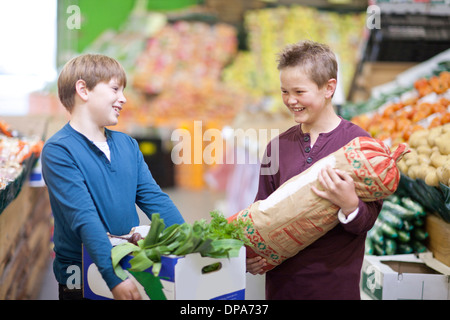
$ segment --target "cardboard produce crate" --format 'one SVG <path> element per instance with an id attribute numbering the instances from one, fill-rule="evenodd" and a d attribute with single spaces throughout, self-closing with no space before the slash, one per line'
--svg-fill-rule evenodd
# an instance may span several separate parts
<path id="1" fill-rule="evenodd" d="M 433 253 L 435 258 L 446 265 L 450 267 L 450 223 L 444 221 L 440 216 L 433 214 L 428 214 L 426 218 L 426 222 L 425 227 L 429 235 L 427 248 Z"/>
<path id="2" fill-rule="evenodd" d="M 431 252 L 422 253 L 417 256 L 413 254 L 407 254 L 384 256 L 365 256 L 362 269 L 361 284 L 362 291 L 374 300 L 450 300 L 450 268 L 433 258 Z"/>
<path id="3" fill-rule="evenodd" d="M 159 276 L 159 280 L 152 283 L 151 293 L 152 297 L 149 297 L 143 287 L 132 275 L 131 278 L 135 283 L 143 299 L 166 300 L 245 300 L 245 282 L 246 278 L 245 274 L 246 270 L 245 261 L 245 247 L 242 246 L 239 257 L 227 259 L 215 259 L 207 257 L 202 257 L 197 253 L 189 254 L 183 257 L 175 256 L 162 256 L 162 267 Z M 86 250 L 83 247 L 83 284 L 84 296 L 90 299 L 101 300 L 113 298 L 112 294 Z M 129 266 L 128 262 L 132 257 L 125 257 L 122 262 L 122 266 L 125 270 Z M 206 272 L 207 266 L 217 266 L 218 268 L 210 272 Z M 151 272 L 151 268 L 144 271 Z"/>

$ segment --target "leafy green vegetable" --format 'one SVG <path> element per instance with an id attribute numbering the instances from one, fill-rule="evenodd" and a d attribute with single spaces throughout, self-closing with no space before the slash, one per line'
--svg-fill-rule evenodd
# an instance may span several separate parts
<path id="1" fill-rule="evenodd" d="M 245 245 L 250 246 L 252 245 L 250 241 L 246 236 L 244 230 L 252 226 L 251 221 L 243 221 L 239 219 L 234 220 L 230 222 L 220 213 L 218 211 L 210 212 L 212 219 L 208 227 L 208 234 L 211 238 L 220 239 L 237 239 L 242 241 Z"/>
<path id="2" fill-rule="evenodd" d="M 137 246 L 131 243 L 127 242 L 119 246 L 115 246 L 113 249 L 113 252 L 111 256 L 112 258 L 112 263 L 115 271 L 118 277 L 124 280 L 127 278 L 127 275 L 121 267 L 119 263 L 121 259 L 127 255 L 139 250 L 141 249 Z"/>
<path id="3" fill-rule="evenodd" d="M 152 215 L 151 224 L 151 229 L 150 229 L 148 234 L 144 240 L 143 247 L 148 247 L 156 243 L 158 239 L 160 234 L 163 230 L 165 227 L 163 220 L 162 218 L 161 220 L 159 213 L 156 213 Z"/>
<path id="4" fill-rule="evenodd" d="M 145 251 L 143 250 L 139 250 L 130 261 L 131 266 L 130 270 L 135 271 L 145 270 L 152 266 L 154 264 L 152 260 L 148 258 Z"/>
<path id="5" fill-rule="evenodd" d="M 122 279 L 126 278 L 126 273 L 119 264 L 121 259 L 130 253 L 133 257 L 130 261 L 131 266 L 130 271 L 143 271 L 152 266 L 152 271 L 155 276 L 159 274 L 161 267 L 161 256 L 171 254 L 181 256 L 191 253 L 199 252 L 202 256 L 207 256 L 215 258 L 223 258 L 238 257 L 242 245 L 252 246 L 245 234 L 245 229 L 251 227 L 251 221 L 234 220 L 230 223 L 219 211 L 212 211 L 210 214 L 212 219 L 209 224 L 205 219 L 196 221 L 192 224 L 185 223 L 172 225 L 166 228 L 163 220 L 158 213 L 152 215 L 150 229 L 146 237 L 138 241 L 138 246 L 128 243 L 124 243 L 113 247 L 111 254 L 114 269 L 117 275 Z"/>

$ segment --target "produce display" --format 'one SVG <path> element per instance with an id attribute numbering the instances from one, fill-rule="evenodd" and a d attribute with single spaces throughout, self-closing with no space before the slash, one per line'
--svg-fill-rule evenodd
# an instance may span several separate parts
<path id="1" fill-rule="evenodd" d="M 412 179 L 423 179 L 428 186 L 438 187 L 441 183 L 446 186 L 450 186 L 450 122 L 445 125 L 417 131 L 412 134 L 408 141 L 412 151 L 404 157 L 398 164 L 401 171 L 407 176 Z"/>
<path id="2" fill-rule="evenodd" d="M 369 231 L 366 242 L 366 254 L 386 255 L 426 251 L 425 240 L 428 236 L 423 228 L 425 212 L 437 214 L 446 222 L 450 222 L 450 155 L 450 82 L 449 61 L 439 62 L 434 71 L 430 70 L 430 76 L 413 80 L 412 88 L 393 87 L 390 92 L 371 99 L 366 102 L 346 108 L 347 116 L 352 112 L 357 114 L 347 118 L 367 131 L 374 137 L 380 139 L 393 146 L 406 142 L 411 150 L 397 164 L 401 177 L 396 195 L 388 198 L 384 202 L 383 208 L 373 228 Z"/>
<path id="3" fill-rule="evenodd" d="M 403 254 L 418 253 L 426 251 L 425 241 L 428 235 L 424 228 L 425 219 L 426 213 L 423 206 L 408 197 L 400 197 L 394 194 L 384 200 L 382 209 L 378 218 L 373 228 L 368 232 L 366 240 L 365 254 L 372 255 L 386 255 Z"/>
<path id="4" fill-rule="evenodd" d="M 16 169 L 22 170 L 22 165 L 25 160 L 31 157 L 32 154 L 39 156 L 44 143 L 39 137 L 26 137 L 13 132 L 8 123 L 0 120 L 0 168 L 1 172 L 0 177 L 6 181 L 13 180 L 18 175 Z M 3 187 L 3 180 L 2 185 Z"/>
<path id="5" fill-rule="evenodd" d="M 439 75 L 435 75 L 428 78 L 422 78 L 415 81 L 414 88 L 389 101 L 375 111 L 366 113 L 352 117 L 351 121 L 359 125 L 374 137 L 383 140 L 389 140 L 392 146 L 396 145 L 403 142 L 407 142 L 412 134 L 417 131 L 437 127 L 450 122 L 450 72 L 446 71 L 442 71 Z"/>
<path id="6" fill-rule="evenodd" d="M 446 222 L 450 222 L 450 154 L 449 156 L 450 122 L 444 125 L 417 131 L 412 134 L 408 141 L 412 151 L 404 157 L 398 164 L 402 176 L 399 191 L 401 195 L 407 195 L 420 204 L 425 207 L 427 211 L 435 213 L 442 217 Z"/>
<path id="7" fill-rule="evenodd" d="M 167 24 L 148 39 L 146 47 L 139 56 L 132 74 L 133 90 L 141 95 L 134 94 L 133 98 L 140 98 L 131 107 L 127 105 L 122 112 L 126 119 L 133 119 L 137 123 L 145 125 L 159 125 L 170 124 L 178 119 L 217 119 L 230 122 L 244 106 L 247 100 L 242 91 L 224 84 L 221 79 L 222 70 L 231 60 L 237 52 L 237 38 L 235 29 L 230 25 L 219 23 L 212 25 L 201 22 L 178 21 L 172 24 Z"/>
<path id="8" fill-rule="evenodd" d="M 167 90 L 158 95 L 155 99 L 149 100 L 146 105 L 148 112 L 146 117 L 153 119 L 149 121 L 159 124 L 170 123 L 179 119 L 183 119 L 183 121 L 190 119 L 195 120 L 201 119 L 207 121 L 214 121 L 226 123 L 231 123 L 238 113 L 240 111 L 244 109 L 246 104 L 249 100 L 241 91 L 232 89 L 219 82 L 208 84 L 201 86 L 187 82 L 179 85 L 176 89 L 176 94 L 171 90 Z"/>
<path id="9" fill-rule="evenodd" d="M 40 138 L 34 137 L 28 137 L 22 136 L 12 130 L 7 122 L 0 121 L 0 212 L 14 199 L 20 190 L 23 182 L 28 175 L 35 161 L 39 156 L 43 146 L 43 142 Z"/>
<path id="10" fill-rule="evenodd" d="M 139 55 L 133 78 L 134 87 L 149 94 L 154 94 L 169 90 L 175 90 L 182 84 L 194 82 L 195 86 L 200 87 L 219 81 L 222 68 L 237 51 L 237 43 L 236 32 L 234 28 L 225 24 L 218 24 L 211 26 L 206 23 L 179 21 L 173 24 L 168 24 L 148 40 L 146 49 Z"/>
<path id="11" fill-rule="evenodd" d="M 161 255 L 172 255 L 183 256 L 188 254 L 197 252 L 204 256 L 216 258 L 224 258 L 235 257 L 239 255 L 239 251 L 243 244 L 250 244 L 244 235 L 244 231 L 250 224 L 242 221 L 228 222 L 223 215 L 214 211 L 210 213 L 212 218 L 209 224 L 205 219 L 196 221 L 192 224 L 186 223 L 172 225 L 166 228 L 164 222 L 157 213 L 152 215 L 150 229 L 145 237 L 140 236 L 137 232 L 127 237 L 128 241 L 114 246 L 111 252 L 112 262 L 117 276 L 123 279 L 127 277 L 119 262 L 130 253 L 133 257 L 130 261 L 131 266 L 130 271 L 137 272 L 141 272 L 151 267 L 153 275 L 158 276 L 161 268 Z"/>
<path id="12" fill-rule="evenodd" d="M 278 52 L 287 45 L 306 39 L 328 43 L 338 57 L 341 82 L 344 94 L 348 91 L 358 59 L 358 54 L 363 37 L 366 13 L 350 13 L 346 14 L 319 10 L 309 7 L 294 5 L 288 7 L 284 6 L 248 11 L 244 19 L 245 27 L 248 33 L 248 51 L 239 52 L 233 62 L 223 71 L 223 79 L 228 84 L 242 88 L 250 94 L 260 97 L 273 97 L 275 108 L 283 107 L 279 92 L 279 77 L 276 60 Z"/>
<path id="13" fill-rule="evenodd" d="M 400 178 L 400 173 L 395 163 L 407 152 L 406 145 L 402 143 L 392 154 L 388 147 L 381 141 L 368 137 L 360 137 L 354 139 L 337 151 L 322 159 L 300 174 L 288 180 L 270 195 L 267 199 L 258 201 L 228 219 L 231 221 L 251 221 L 253 226 L 247 229 L 245 234 L 253 245 L 247 248 L 247 256 L 251 257 L 259 255 L 268 260 L 266 270 L 272 269 L 288 258 L 293 256 L 319 238 L 338 224 L 337 212 L 339 208 L 327 200 L 318 196 L 311 190 L 311 186 L 321 188 L 318 176 L 320 169 L 328 165 L 346 172 L 353 178 L 357 195 L 364 201 L 373 201 L 390 196 L 396 191 Z"/>

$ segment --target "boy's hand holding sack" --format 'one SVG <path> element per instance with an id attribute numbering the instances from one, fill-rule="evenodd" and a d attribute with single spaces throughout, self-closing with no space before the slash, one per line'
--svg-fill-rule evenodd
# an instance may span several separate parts
<path id="1" fill-rule="evenodd" d="M 400 144 L 393 153 L 382 141 L 367 137 L 360 137 L 354 139 L 340 149 L 317 162 L 307 170 L 289 180 L 282 185 L 266 199 L 258 201 L 233 216 L 228 220 L 240 219 L 245 221 L 250 220 L 254 226 L 247 228 L 246 235 L 254 247 L 247 247 L 247 257 L 262 256 L 267 260 L 266 271 L 274 268 L 288 258 L 293 256 L 319 238 L 338 224 L 338 207 L 327 200 L 319 197 L 311 189 L 311 185 L 321 189 L 318 174 L 322 168 L 328 165 L 346 172 L 354 179 L 356 192 L 360 199 L 367 202 L 383 199 L 396 191 L 400 178 L 400 172 L 396 164 L 408 150 L 406 144 Z"/>

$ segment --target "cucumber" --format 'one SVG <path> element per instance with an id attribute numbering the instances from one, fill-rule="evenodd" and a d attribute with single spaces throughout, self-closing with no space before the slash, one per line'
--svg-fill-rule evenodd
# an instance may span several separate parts
<path id="1" fill-rule="evenodd" d="M 424 240 L 428 238 L 428 234 L 423 227 L 425 223 L 424 217 L 426 213 L 422 205 L 408 197 L 400 198 L 397 195 L 386 198 L 384 202 L 378 218 L 373 227 L 367 234 L 365 254 L 386 255 L 420 253 L 427 250 Z"/>
<path id="2" fill-rule="evenodd" d="M 399 245 L 398 243 L 397 252 L 400 254 L 408 254 L 413 253 L 414 250 L 413 249 L 411 245 L 407 243 L 400 243 Z"/>
<path id="3" fill-rule="evenodd" d="M 398 237 L 397 230 L 387 223 L 383 221 L 377 219 L 375 223 L 375 227 L 376 225 L 381 230 L 383 234 L 392 239 L 396 238 Z"/>
<path id="4" fill-rule="evenodd" d="M 419 240 L 417 241 L 422 241 L 426 239 L 428 237 L 428 233 L 422 229 L 421 228 L 417 228 L 413 230 L 413 235 L 414 239 Z"/>
<path id="5" fill-rule="evenodd" d="M 365 241 L 365 255 L 373 255 L 374 253 L 374 245 L 372 241 L 368 236 Z"/>
<path id="6" fill-rule="evenodd" d="M 424 224 L 424 219 L 423 221 L 422 217 L 415 217 L 417 218 L 413 219 L 413 221 L 412 221 L 414 226 L 417 227 L 422 227 Z"/>
<path id="7" fill-rule="evenodd" d="M 388 210 L 386 209 L 382 209 L 379 216 L 382 220 L 386 222 L 392 226 L 397 229 L 401 229 L 403 226 L 403 224 L 404 220 L 400 218 L 396 215 L 392 213 Z"/>
<path id="8" fill-rule="evenodd" d="M 385 255 L 385 252 L 382 246 L 383 245 L 378 244 L 374 244 L 374 251 L 375 255 Z"/>
<path id="9" fill-rule="evenodd" d="M 414 226 L 413 221 L 411 221 L 403 219 L 403 226 L 402 230 L 406 231 L 410 231 L 414 229 Z"/>
<path id="10" fill-rule="evenodd" d="M 402 219 L 409 220 L 411 220 L 417 216 L 417 213 L 406 208 L 398 204 L 395 204 L 391 202 L 385 202 L 383 203 L 383 207 L 384 209 L 389 211 L 393 214 L 397 216 Z"/>
<path id="11" fill-rule="evenodd" d="M 405 197 L 401 199 L 401 202 L 402 206 L 409 210 L 413 212 L 418 216 L 420 216 L 422 217 L 426 215 L 426 213 L 423 206 L 418 203 L 414 201 L 410 198 L 409 197 Z"/>
<path id="12" fill-rule="evenodd" d="M 425 245 L 418 241 L 412 241 L 411 244 L 412 247 L 414 252 L 419 253 L 425 252 L 428 249 L 425 246 Z"/>
<path id="13" fill-rule="evenodd" d="M 395 240 L 388 238 L 386 238 L 385 241 L 384 246 L 384 250 L 387 255 L 392 255 L 396 253 L 397 248 L 397 244 Z"/>
<path id="14" fill-rule="evenodd" d="M 372 243 L 383 244 L 384 238 L 382 231 L 381 232 L 380 228 L 374 226 L 372 229 L 370 229 L 367 235 L 367 236 L 371 241 Z"/>
<path id="15" fill-rule="evenodd" d="M 398 237 L 398 241 L 402 243 L 408 243 L 411 239 L 410 233 L 406 231 L 402 230 L 398 230 L 397 233 Z"/>
<path id="16" fill-rule="evenodd" d="M 391 195 L 384 200 L 387 201 L 397 204 L 401 203 L 399 202 L 401 201 L 399 196 L 395 194 L 393 194 Z"/>

